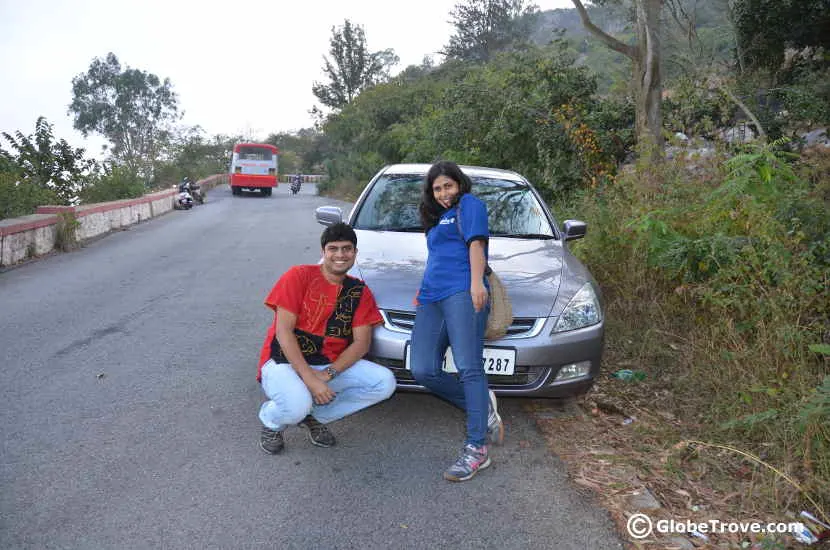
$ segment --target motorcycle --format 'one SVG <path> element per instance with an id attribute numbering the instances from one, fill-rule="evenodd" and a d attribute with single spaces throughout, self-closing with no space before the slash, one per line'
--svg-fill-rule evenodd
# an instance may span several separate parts
<path id="1" fill-rule="evenodd" d="M 193 206 L 193 197 L 190 192 L 190 187 L 189 182 L 185 180 L 178 185 L 178 194 L 175 199 L 174 205 L 177 210 L 190 210 Z"/>
<path id="2" fill-rule="evenodd" d="M 193 182 L 186 176 L 179 185 L 179 192 L 186 192 L 190 194 L 193 202 L 200 204 L 204 204 L 204 195 L 201 189 L 201 187 L 197 182 Z"/>
<path id="3" fill-rule="evenodd" d="M 298 194 L 301 188 L 301 180 L 300 176 L 296 176 L 292 181 L 290 185 L 290 188 L 291 194 Z"/>
<path id="4" fill-rule="evenodd" d="M 195 202 L 199 204 L 204 204 L 204 195 L 201 189 L 201 186 L 196 182 L 191 182 L 190 187 L 190 192 Z"/>
<path id="5" fill-rule="evenodd" d="M 181 209 L 188 210 L 193 207 L 193 198 L 187 191 L 179 193 L 176 199 L 176 209 Z"/>

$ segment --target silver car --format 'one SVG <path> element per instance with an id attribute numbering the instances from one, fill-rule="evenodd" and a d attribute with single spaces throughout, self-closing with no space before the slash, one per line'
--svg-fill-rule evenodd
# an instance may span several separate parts
<path id="1" fill-rule="evenodd" d="M 486 203 L 490 217 L 489 264 L 503 281 L 512 304 L 514 319 L 505 337 L 485 342 L 484 361 L 490 387 L 499 395 L 562 397 L 587 392 L 599 372 L 603 348 L 604 324 L 599 289 L 587 269 L 569 251 L 566 242 L 584 237 L 587 225 L 581 221 L 566 220 L 560 229 L 543 200 L 527 179 L 511 171 L 463 165 L 462 170 L 473 180 L 473 193 Z M 415 316 L 414 299 L 425 268 L 427 247 L 417 208 L 429 164 L 401 164 L 384 167 L 368 184 L 346 220 L 357 232 L 359 254 L 351 274 L 364 280 L 374 294 L 385 323 L 375 329 L 371 350 L 366 358 L 389 367 L 396 376 L 399 389 L 423 391 L 409 373 L 409 340 Z M 340 208 L 324 206 L 315 211 L 318 222 L 327 226 L 343 220 Z M 445 371 L 454 371 L 450 349 L 445 357 Z"/>

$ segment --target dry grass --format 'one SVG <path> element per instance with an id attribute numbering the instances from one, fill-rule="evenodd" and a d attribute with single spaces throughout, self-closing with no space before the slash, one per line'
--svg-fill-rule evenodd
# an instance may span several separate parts
<path id="1" fill-rule="evenodd" d="M 700 425 L 692 419 L 680 418 L 658 406 L 660 390 L 655 391 L 644 384 L 603 379 L 586 395 L 577 400 L 577 414 L 563 416 L 547 414 L 545 410 L 554 406 L 537 401 L 528 406 L 552 451 L 564 461 L 574 482 L 592 491 L 601 505 L 609 511 L 624 539 L 629 541 L 632 548 L 663 549 L 677 547 L 676 535 L 655 534 L 639 542 L 626 535 L 626 521 L 636 510 L 630 499 L 647 489 L 662 506 L 656 510 L 643 510 L 655 523 L 659 519 L 699 522 L 714 520 L 725 522 L 784 522 L 797 521 L 798 506 L 778 507 L 779 501 L 794 505 L 804 501 L 804 494 L 795 486 L 768 467 L 732 449 L 691 442 L 705 437 Z M 801 548 L 791 537 L 725 533 L 708 535 L 708 541 L 694 537 L 685 537 L 697 548 Z M 809 510 L 821 519 L 824 510 L 815 507 Z"/>
<path id="2" fill-rule="evenodd" d="M 771 183 L 762 189 L 753 172 L 725 170 L 719 160 L 707 166 L 632 167 L 610 186 L 586 194 L 559 214 L 587 220 L 593 229 L 574 248 L 601 285 L 606 303 L 606 350 L 602 378 L 581 404 L 584 414 L 569 418 L 538 417 L 553 451 L 565 459 L 576 483 L 593 489 L 625 531 L 630 495 L 646 486 L 664 507 L 654 515 L 666 514 L 675 520 L 792 521 L 802 509 L 830 523 L 830 428 L 822 383 L 830 373 L 830 358 L 808 351 L 809 345 L 829 342 L 826 264 L 821 263 L 830 185 L 826 177 L 830 153 L 805 157 L 795 165 L 799 180 L 794 180 L 786 166 L 759 155 L 756 164 L 772 171 Z M 749 239 L 754 243 L 715 265 L 721 258 L 708 249 L 698 260 L 690 242 L 718 234 Z M 793 540 L 719 534 L 707 542 L 690 538 L 683 543 L 740 548 L 786 548 Z M 684 265 L 687 270 L 703 269 L 697 276 L 683 277 L 659 254 L 668 241 L 694 260 Z M 751 203 L 741 191 L 734 201 L 711 200 L 713 191 L 739 188 L 760 189 Z M 629 384 L 607 376 L 622 368 L 644 371 L 647 380 Z M 639 541 L 642 548 L 668 548 L 670 540 Z M 718 272 L 708 271 L 700 262 L 718 266 Z M 764 193 L 778 194 L 782 199 L 771 200 Z M 776 209 L 786 201 L 788 210 Z"/>

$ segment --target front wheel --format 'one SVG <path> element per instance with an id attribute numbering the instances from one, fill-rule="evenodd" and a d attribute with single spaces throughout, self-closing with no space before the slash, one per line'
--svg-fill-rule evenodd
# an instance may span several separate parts
<path id="1" fill-rule="evenodd" d="M 266 196 L 267 197 L 272 195 L 272 188 L 264 188 L 262 189 L 264 196 Z"/>

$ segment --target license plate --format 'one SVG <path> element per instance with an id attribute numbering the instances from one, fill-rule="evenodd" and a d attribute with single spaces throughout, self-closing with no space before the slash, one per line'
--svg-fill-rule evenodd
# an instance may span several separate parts
<path id="1" fill-rule="evenodd" d="M 512 375 L 514 371 L 516 352 L 514 349 L 509 349 L 485 347 L 483 351 L 483 362 L 486 375 Z M 451 348 L 448 348 L 444 356 L 443 365 L 443 371 L 456 374 L 457 370 L 454 361 Z M 405 351 L 405 368 L 411 371 L 410 362 L 410 346 L 408 342 Z"/>

